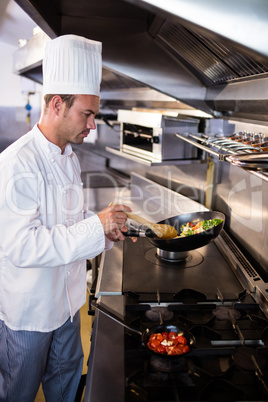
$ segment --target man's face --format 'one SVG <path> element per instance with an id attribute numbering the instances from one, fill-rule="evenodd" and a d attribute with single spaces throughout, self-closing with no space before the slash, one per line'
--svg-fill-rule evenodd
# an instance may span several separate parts
<path id="1" fill-rule="evenodd" d="M 95 119 L 95 115 L 99 112 L 99 97 L 94 95 L 77 95 L 77 96 L 72 106 L 68 109 L 65 104 L 64 104 L 60 118 L 58 122 L 57 133 L 57 137 L 60 145 L 64 146 L 68 143 L 82 144 L 85 137 L 86 138 L 89 135 L 90 129 L 96 129 Z"/>

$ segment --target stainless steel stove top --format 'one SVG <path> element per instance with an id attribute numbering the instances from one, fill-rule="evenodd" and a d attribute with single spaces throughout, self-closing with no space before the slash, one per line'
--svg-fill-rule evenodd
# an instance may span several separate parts
<path id="1" fill-rule="evenodd" d="M 157 255 L 156 250 L 147 239 L 142 238 L 135 243 L 127 240 L 124 243 L 123 272 L 122 292 L 155 293 L 157 292 L 175 294 L 182 289 L 193 289 L 206 295 L 208 300 L 214 300 L 218 288 L 225 299 L 235 298 L 243 289 L 241 285 L 217 248 L 213 243 L 199 249 L 190 251 L 186 259 L 179 262 L 170 262 L 161 260 Z"/>

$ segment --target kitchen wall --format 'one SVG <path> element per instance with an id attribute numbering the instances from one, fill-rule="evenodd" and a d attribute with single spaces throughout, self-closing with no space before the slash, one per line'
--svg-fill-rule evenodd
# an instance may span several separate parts
<path id="1" fill-rule="evenodd" d="M 41 108 L 41 96 L 42 86 L 31 81 L 25 78 L 20 77 L 13 73 L 13 54 L 18 48 L 5 43 L 0 42 L 0 53 L 1 57 L 0 72 L 0 147 L 3 149 L 7 144 L 12 142 L 28 131 L 28 129 L 34 125 L 38 121 Z M 27 93 L 31 92 L 35 93 L 29 97 L 29 103 L 32 108 L 30 112 L 30 123 L 28 124 L 26 120 L 28 111 L 24 108 L 28 102 Z"/>
<path id="2" fill-rule="evenodd" d="M 240 246 L 244 253 L 264 279 L 268 282 L 268 256 L 267 252 L 268 242 L 268 208 L 267 204 L 268 190 L 268 182 L 260 177 L 253 174 L 245 170 L 227 163 L 220 162 L 215 159 L 217 174 L 212 208 L 226 214 L 226 227 L 229 234 L 236 242 Z"/>

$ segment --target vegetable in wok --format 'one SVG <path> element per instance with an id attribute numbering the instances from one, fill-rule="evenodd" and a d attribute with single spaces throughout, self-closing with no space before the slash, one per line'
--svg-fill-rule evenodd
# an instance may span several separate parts
<path id="1" fill-rule="evenodd" d="M 215 226 L 219 225 L 223 220 L 219 219 L 208 219 L 210 220 L 206 220 L 200 221 L 196 224 L 189 222 L 184 225 L 182 225 L 181 230 L 180 236 L 178 237 L 184 237 L 194 235 L 203 232 L 212 228 Z"/>

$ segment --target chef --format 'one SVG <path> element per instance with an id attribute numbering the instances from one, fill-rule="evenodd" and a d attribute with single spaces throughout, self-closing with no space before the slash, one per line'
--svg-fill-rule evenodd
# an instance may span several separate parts
<path id="1" fill-rule="evenodd" d="M 96 214 L 90 213 L 84 205 L 79 163 L 70 143 L 81 144 L 95 126 L 94 119 L 99 110 L 99 96 L 102 66 L 101 53 L 101 43 L 73 35 L 66 35 L 52 40 L 47 45 L 43 62 L 43 75 L 44 103 L 39 123 L 29 132 L 6 149 L 0 156 L 0 371 L 0 401 L 11 402 L 33 402 L 41 382 L 46 401 L 74 401 L 82 371 L 83 357 L 80 335 L 80 319 L 79 310 L 86 300 L 86 259 L 94 258 L 106 248 L 111 248 L 114 241 L 125 240 L 120 230 L 125 228 L 127 206 L 119 205 L 110 206 Z"/>

